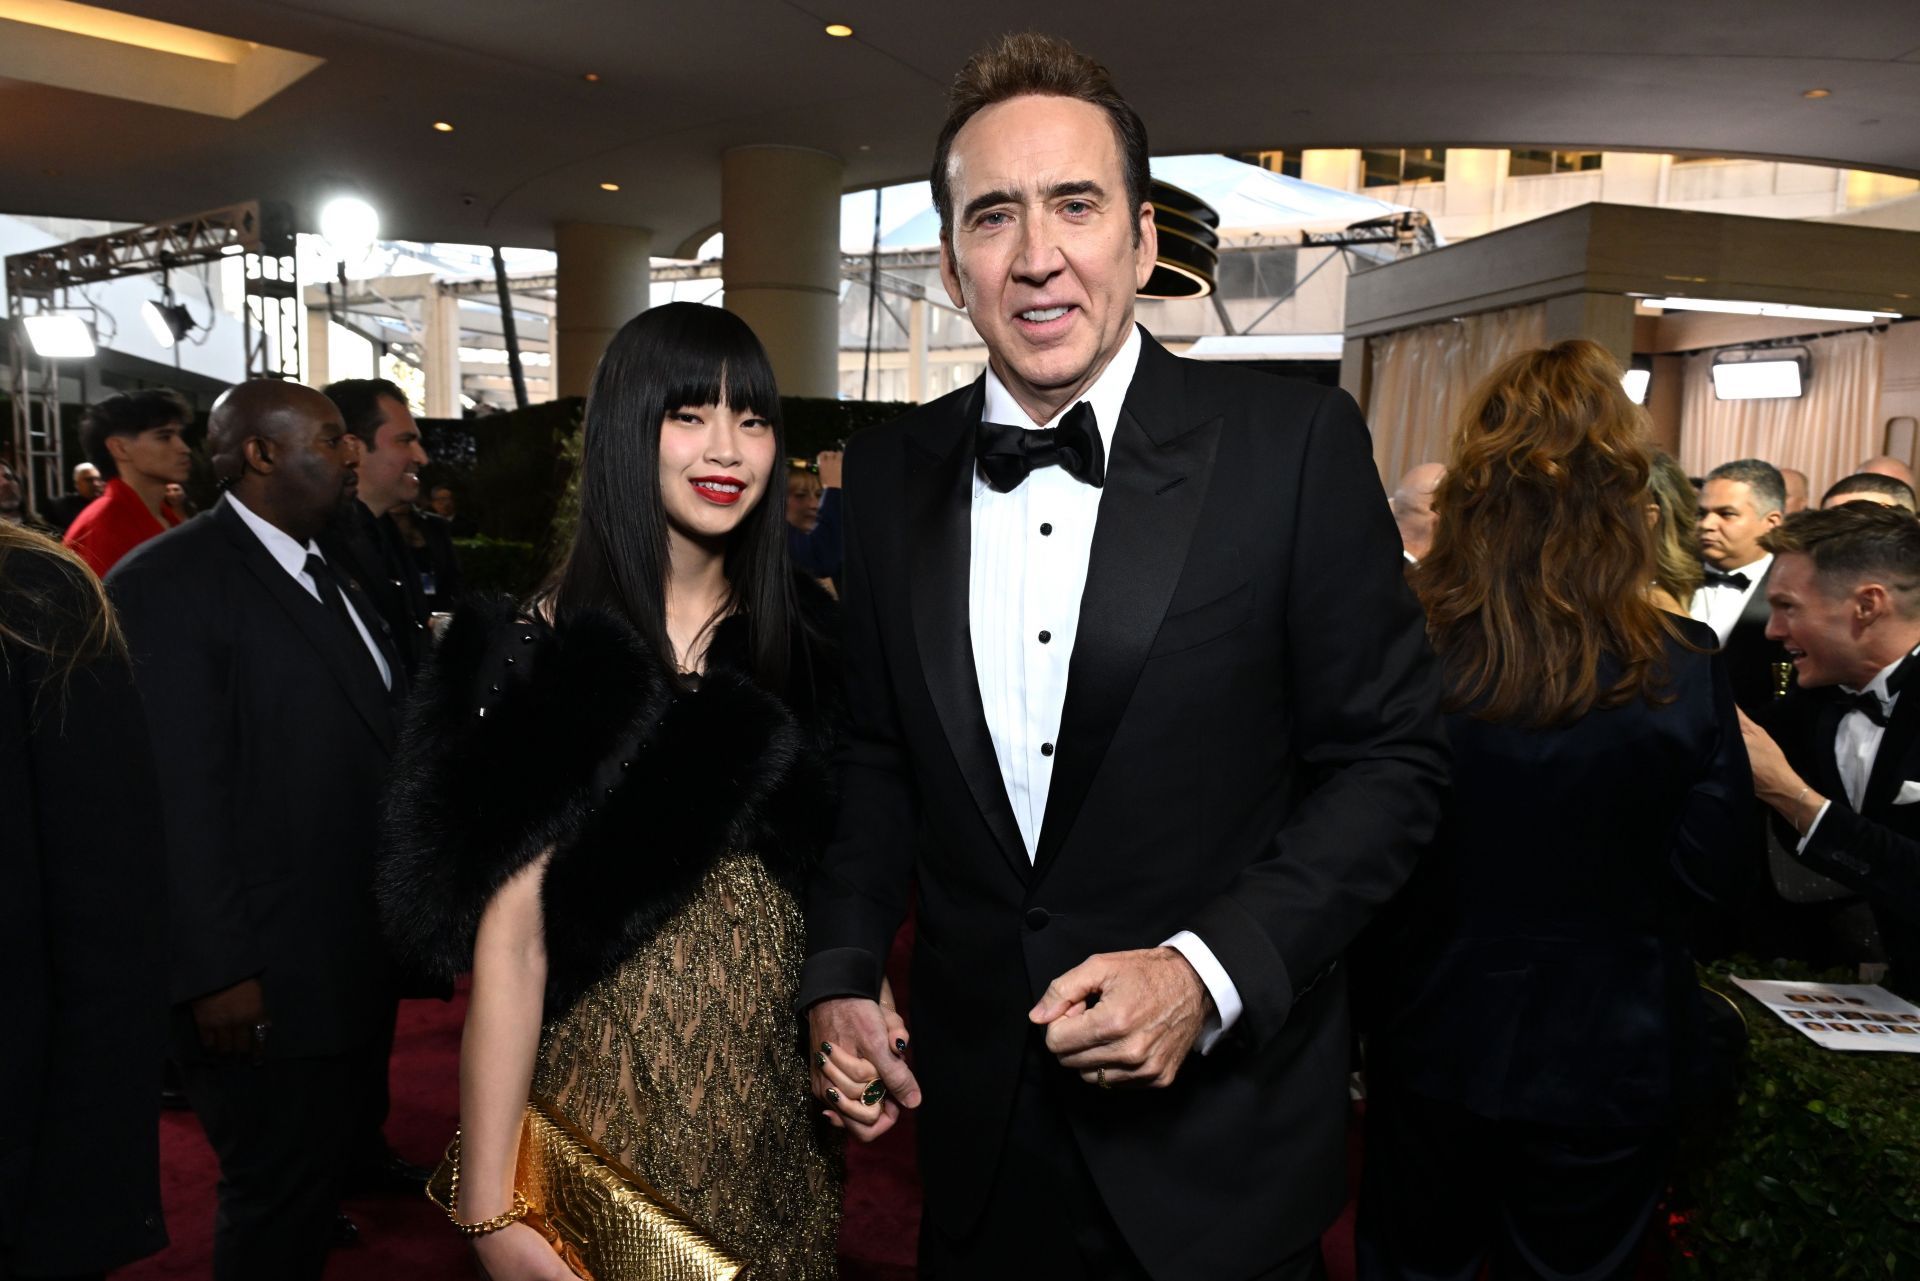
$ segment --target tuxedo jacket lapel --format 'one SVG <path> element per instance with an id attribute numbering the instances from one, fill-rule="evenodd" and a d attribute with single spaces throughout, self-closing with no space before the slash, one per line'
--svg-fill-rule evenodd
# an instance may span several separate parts
<path id="1" fill-rule="evenodd" d="M 1116 430 L 1092 545 L 1045 814 L 1035 860 L 1035 877 L 1044 875 L 1065 842 L 1101 764 L 1179 580 L 1205 494 L 1219 434 L 1220 418 L 1198 415 L 1184 400 L 1180 362 L 1144 333 L 1140 360 Z"/>
<path id="2" fill-rule="evenodd" d="M 1889 806 L 1897 795 L 1908 765 L 1908 759 L 1920 734 L 1920 696 L 1911 691 L 1903 694 L 1895 704 L 1871 769 L 1860 810 L 1864 815 L 1878 812 Z"/>
<path id="3" fill-rule="evenodd" d="M 223 501 L 216 513 L 251 573 L 315 648 L 328 671 L 385 748 L 391 752 L 394 745 L 393 716 L 370 655 L 348 649 L 348 640 L 336 619 L 277 562 L 239 516 Z M 377 617 L 362 595 L 354 604 L 364 620 Z M 398 659 L 388 655 L 389 668 L 399 680 Z"/>
<path id="4" fill-rule="evenodd" d="M 973 439 L 984 398 L 983 383 L 977 383 L 941 436 L 915 441 L 908 463 L 913 541 L 909 593 L 917 647 L 928 689 L 959 769 L 1010 867 L 1023 881 L 1030 875 L 1031 865 L 1013 813 L 985 717 L 971 643 L 970 620 L 971 508 L 974 479 Z"/>

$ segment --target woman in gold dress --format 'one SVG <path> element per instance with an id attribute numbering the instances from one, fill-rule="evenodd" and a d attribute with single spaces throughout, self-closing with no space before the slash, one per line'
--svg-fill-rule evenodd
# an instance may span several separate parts
<path id="1" fill-rule="evenodd" d="M 472 964 L 473 982 L 461 1053 L 461 1140 L 455 1221 L 466 1227 L 492 1281 L 574 1276 L 540 1233 L 516 1216 L 514 1171 L 523 1111 L 531 1096 L 658 1190 L 760 1279 L 834 1277 L 841 1184 L 839 1149 L 810 1104 L 807 1057 L 792 1004 L 805 945 L 798 891 L 832 820 L 828 766 L 839 688 L 830 601 L 786 563 L 779 407 L 766 355 L 746 325 L 718 308 L 675 303 L 645 312 L 618 333 L 598 368 L 585 417 L 576 539 L 556 577 L 530 605 L 466 606 L 448 626 L 416 701 L 393 792 L 380 890 L 390 931 L 405 961 L 445 977 Z"/>

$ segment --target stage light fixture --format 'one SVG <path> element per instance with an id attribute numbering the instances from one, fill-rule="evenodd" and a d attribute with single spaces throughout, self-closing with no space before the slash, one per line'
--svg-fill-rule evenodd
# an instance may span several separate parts
<path id="1" fill-rule="evenodd" d="M 620 190 L 620 186 L 617 182 L 606 181 L 599 184 L 600 189 L 609 192 L 616 192 Z"/>
<path id="2" fill-rule="evenodd" d="M 444 121 L 435 121 L 432 126 L 435 131 L 446 133 L 450 133 L 454 131 L 454 127 L 451 123 Z"/>
<path id="3" fill-rule="evenodd" d="M 1723 400 L 1796 398 L 1802 396 L 1810 374 L 1811 354 L 1805 347 L 1739 348 L 1722 351 L 1714 356 L 1711 372 L 1716 398 Z"/>
<path id="4" fill-rule="evenodd" d="M 834 23 L 825 26 L 825 34 L 837 38 L 849 38 L 855 33 L 851 26 L 841 23 Z"/>
<path id="5" fill-rule="evenodd" d="M 173 300 L 172 292 L 168 290 L 159 301 L 148 300 L 142 304 L 142 317 L 156 343 L 163 348 L 172 349 L 196 327 L 187 308 Z"/>
<path id="6" fill-rule="evenodd" d="M 1623 375 L 1623 386 L 1630 400 L 1637 405 L 1644 405 L 1650 383 L 1651 373 L 1650 369 L 1627 369 Z"/>
<path id="7" fill-rule="evenodd" d="M 26 317 L 24 323 L 31 347 L 39 357 L 52 360 L 85 359 L 95 355 L 97 349 L 91 329 L 81 316 L 62 313 L 50 313 Z"/>
<path id="8" fill-rule="evenodd" d="M 370 251 L 378 238 L 379 214 L 369 202 L 357 196 L 339 196 L 328 202 L 321 210 L 319 221 L 319 233 L 327 243 L 334 258 L 341 262 L 358 261 Z"/>

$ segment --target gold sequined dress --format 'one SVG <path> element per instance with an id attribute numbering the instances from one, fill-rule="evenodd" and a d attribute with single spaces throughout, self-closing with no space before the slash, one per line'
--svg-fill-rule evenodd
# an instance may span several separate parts
<path id="1" fill-rule="evenodd" d="M 810 1104 L 810 1076 L 793 1009 L 805 939 L 801 908 L 754 854 L 729 853 L 710 867 L 695 898 L 680 909 L 648 943 L 544 1030 L 533 1083 L 534 1094 L 551 1100 L 582 1130 L 661 1191 L 750 1266 L 745 1276 L 760 1281 L 834 1278 L 842 1183 L 838 1147 Z"/>

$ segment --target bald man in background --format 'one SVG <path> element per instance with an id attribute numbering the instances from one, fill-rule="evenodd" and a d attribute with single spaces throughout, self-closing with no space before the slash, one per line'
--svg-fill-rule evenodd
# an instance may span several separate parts
<path id="1" fill-rule="evenodd" d="M 209 512 L 137 548 L 106 579 L 134 657 L 135 675 L 154 735 L 168 857 L 174 1057 L 221 1166 L 213 1275 L 217 1281 L 265 1278 L 318 1281 L 329 1246 L 354 1071 L 380 1033 L 389 978 L 371 891 L 378 802 L 392 753 L 404 668 L 371 606 L 328 566 L 314 539 L 355 492 L 354 459 L 340 413 L 322 394 L 297 384 L 257 380 L 230 389 L 214 406 L 207 445 L 225 493 Z"/>
<path id="2" fill-rule="evenodd" d="M 1430 551 L 1438 519 L 1433 503 L 1435 491 L 1445 476 L 1445 467 L 1440 463 L 1428 462 L 1417 465 L 1404 474 L 1389 498 L 1389 505 L 1400 532 L 1404 556 L 1409 563 L 1418 563 Z"/>
<path id="3" fill-rule="evenodd" d="M 1806 474 L 1796 469 L 1782 467 L 1778 469 L 1785 485 L 1786 499 L 1783 508 L 1783 515 L 1790 516 L 1808 508 L 1810 496 L 1810 482 Z"/>
<path id="4" fill-rule="evenodd" d="M 1920 491 L 1920 483 L 1917 483 L 1914 471 L 1908 463 L 1898 458 L 1888 455 L 1877 455 L 1864 460 L 1856 467 L 1856 473 L 1868 473 L 1886 476 L 1900 481 L 1913 490 Z"/>

